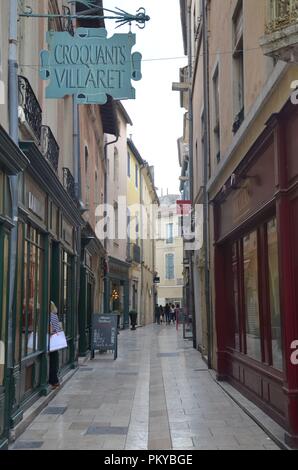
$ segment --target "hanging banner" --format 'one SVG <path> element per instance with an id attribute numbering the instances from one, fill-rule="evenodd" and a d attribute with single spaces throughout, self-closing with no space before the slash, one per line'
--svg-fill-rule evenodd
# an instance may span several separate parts
<path id="1" fill-rule="evenodd" d="M 124 34 L 116 34 L 107 39 L 107 31 L 103 28 L 78 28 L 73 36 L 67 32 L 47 32 L 47 39 L 49 49 L 41 51 L 41 65 L 40 76 L 42 80 L 51 80 L 46 90 L 46 98 L 57 99 L 74 94 L 77 104 L 106 104 L 108 94 L 116 100 L 135 99 L 135 90 L 131 84 L 131 80 L 137 81 L 142 79 L 141 68 L 142 55 L 138 52 L 131 53 L 132 48 L 136 43 L 136 35 L 132 33 Z"/>

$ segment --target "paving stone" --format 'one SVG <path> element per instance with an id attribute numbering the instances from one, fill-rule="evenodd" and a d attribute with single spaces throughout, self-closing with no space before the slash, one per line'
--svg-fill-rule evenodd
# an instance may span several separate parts
<path id="1" fill-rule="evenodd" d="M 167 353 L 161 353 L 157 354 L 157 357 L 163 358 L 164 357 L 170 357 L 175 358 L 179 356 L 179 353 L 173 352 L 169 352 Z"/>
<path id="2" fill-rule="evenodd" d="M 46 439 L 43 444 L 40 450 L 59 450 L 61 445 L 61 441 L 56 439 Z"/>
<path id="3" fill-rule="evenodd" d="M 62 415 L 66 412 L 67 408 L 68 407 L 62 406 L 64 407 L 60 407 L 48 406 L 42 413 L 42 414 L 47 415 Z"/>
<path id="4" fill-rule="evenodd" d="M 148 447 L 149 450 L 171 450 L 172 447 L 170 439 L 155 439 L 153 440 L 149 440 Z"/>
<path id="5" fill-rule="evenodd" d="M 172 438 L 172 443 L 174 448 L 181 449 L 186 448 L 184 447 L 189 447 L 193 446 L 193 442 L 191 438 Z"/>
<path id="6" fill-rule="evenodd" d="M 86 434 L 89 435 L 111 435 L 109 434 L 116 435 L 125 435 L 129 432 L 127 427 L 102 427 L 91 425 L 87 430 Z"/>
<path id="7" fill-rule="evenodd" d="M 40 430 L 33 430 L 27 429 L 23 435 L 22 433 L 22 440 L 27 441 L 41 441 L 43 440 L 43 436 L 46 434 L 47 430 L 48 429 Z"/>
<path id="8" fill-rule="evenodd" d="M 150 419 L 151 418 L 165 416 L 167 415 L 167 410 L 163 409 L 159 409 L 161 410 L 151 410 L 149 414 Z"/>
<path id="9" fill-rule="evenodd" d="M 69 430 L 88 430 L 86 429 L 90 426 L 90 422 L 74 422 L 69 426 Z"/>
<path id="10" fill-rule="evenodd" d="M 16 450 L 23 450 L 40 449 L 44 443 L 43 441 L 25 441 L 19 440 L 14 444 L 13 449 Z"/>
<path id="11" fill-rule="evenodd" d="M 79 370 L 45 410 L 33 422 L 29 429 L 14 444 L 18 446 L 40 445 L 41 450 L 71 449 L 90 450 L 172 450 L 224 450 L 228 449 L 239 450 L 266 450 L 277 449 L 274 443 L 268 440 L 266 434 L 231 400 L 206 371 L 206 366 L 190 342 L 183 341 L 174 328 L 156 328 L 149 326 L 138 330 L 138 335 L 132 335 L 130 331 L 121 332 L 119 339 L 119 356 L 117 361 L 111 361 L 110 356 L 96 356 L 95 360 Z"/>

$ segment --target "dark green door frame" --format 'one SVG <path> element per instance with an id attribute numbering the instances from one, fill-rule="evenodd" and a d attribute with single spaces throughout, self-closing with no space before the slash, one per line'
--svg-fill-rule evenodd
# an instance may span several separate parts
<path id="1" fill-rule="evenodd" d="M 79 308 L 79 355 L 82 357 L 86 357 L 91 347 L 92 314 L 94 313 L 94 277 L 90 270 L 83 265 L 81 267 L 80 285 Z"/>
<path id="2" fill-rule="evenodd" d="M 87 346 L 86 329 L 87 299 L 87 275 L 85 266 L 81 266 L 80 277 L 80 284 L 79 307 L 78 317 L 79 331 L 79 357 L 86 357 L 87 353 Z"/>
<path id="3" fill-rule="evenodd" d="M 9 386 L 10 378 L 7 367 L 6 352 L 7 354 L 7 335 L 8 323 L 7 318 L 8 312 L 9 270 L 5 272 L 4 261 L 4 240 L 6 236 L 9 244 L 10 232 L 9 230 L 0 225 L 0 330 L 1 334 L 0 339 L 4 344 L 4 355 L 3 382 L 0 386 L 0 449 L 6 449 L 8 445 L 9 429 L 10 400 L 9 391 Z M 4 300 L 4 296 L 6 296 L 6 312 L 2 311 Z M 7 287 L 4 292 L 4 276 L 7 276 Z M 2 322 L 5 314 L 6 321 Z"/>

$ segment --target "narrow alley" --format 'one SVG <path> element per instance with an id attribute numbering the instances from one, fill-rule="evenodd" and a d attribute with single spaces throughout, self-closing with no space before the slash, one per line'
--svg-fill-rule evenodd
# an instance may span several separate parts
<path id="1" fill-rule="evenodd" d="M 119 342 L 119 357 L 115 362 L 110 354 L 96 354 L 95 360 L 84 363 L 58 394 L 10 448 L 16 450 L 26 449 L 55 450 L 61 449 L 68 450 L 158 450 L 239 450 L 243 449 L 264 450 L 279 449 L 270 439 L 225 393 L 216 382 L 190 341 L 182 339 L 181 330 L 177 333 L 174 326 L 151 325 L 133 332 L 128 330 L 121 332 Z"/>
<path id="2" fill-rule="evenodd" d="M 186 465 L 199 450 L 298 450 L 298 82 L 298 0 L 169 0 L 145 2 L 129 0 L 0 0 L 0 466 L 4 468 L 3 459 L 23 459 L 21 450 L 86 450 L 102 456 L 123 454 L 129 458 L 148 456 L 176 457 L 181 452 Z"/>

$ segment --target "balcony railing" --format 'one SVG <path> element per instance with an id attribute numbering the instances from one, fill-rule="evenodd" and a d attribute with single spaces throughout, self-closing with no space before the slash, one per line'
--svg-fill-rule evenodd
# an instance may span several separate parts
<path id="1" fill-rule="evenodd" d="M 68 168 L 63 168 L 63 184 L 64 188 L 72 199 L 75 200 L 76 200 L 75 189 L 75 182 L 74 178 L 72 174 Z"/>
<path id="2" fill-rule="evenodd" d="M 59 159 L 59 155 L 60 149 L 58 144 L 49 126 L 42 126 L 41 135 L 41 140 L 42 152 L 45 157 L 51 165 L 55 171 L 56 173 L 58 169 Z"/>
<path id="3" fill-rule="evenodd" d="M 270 34 L 276 31 L 278 31 L 287 27 L 298 23 L 298 0 L 269 0 L 269 14 L 270 16 L 269 21 L 266 26 L 266 34 Z"/>
<path id="4" fill-rule="evenodd" d="M 40 106 L 36 96 L 27 78 L 22 76 L 18 76 L 19 105 L 22 109 L 27 123 L 29 125 L 37 140 L 40 142 L 41 137 L 42 117 L 42 110 Z"/>
<path id="5" fill-rule="evenodd" d="M 129 243 L 128 246 L 127 253 L 127 257 L 129 262 L 134 262 L 138 264 L 142 263 L 141 262 L 141 250 L 140 246 L 134 243 Z"/>

